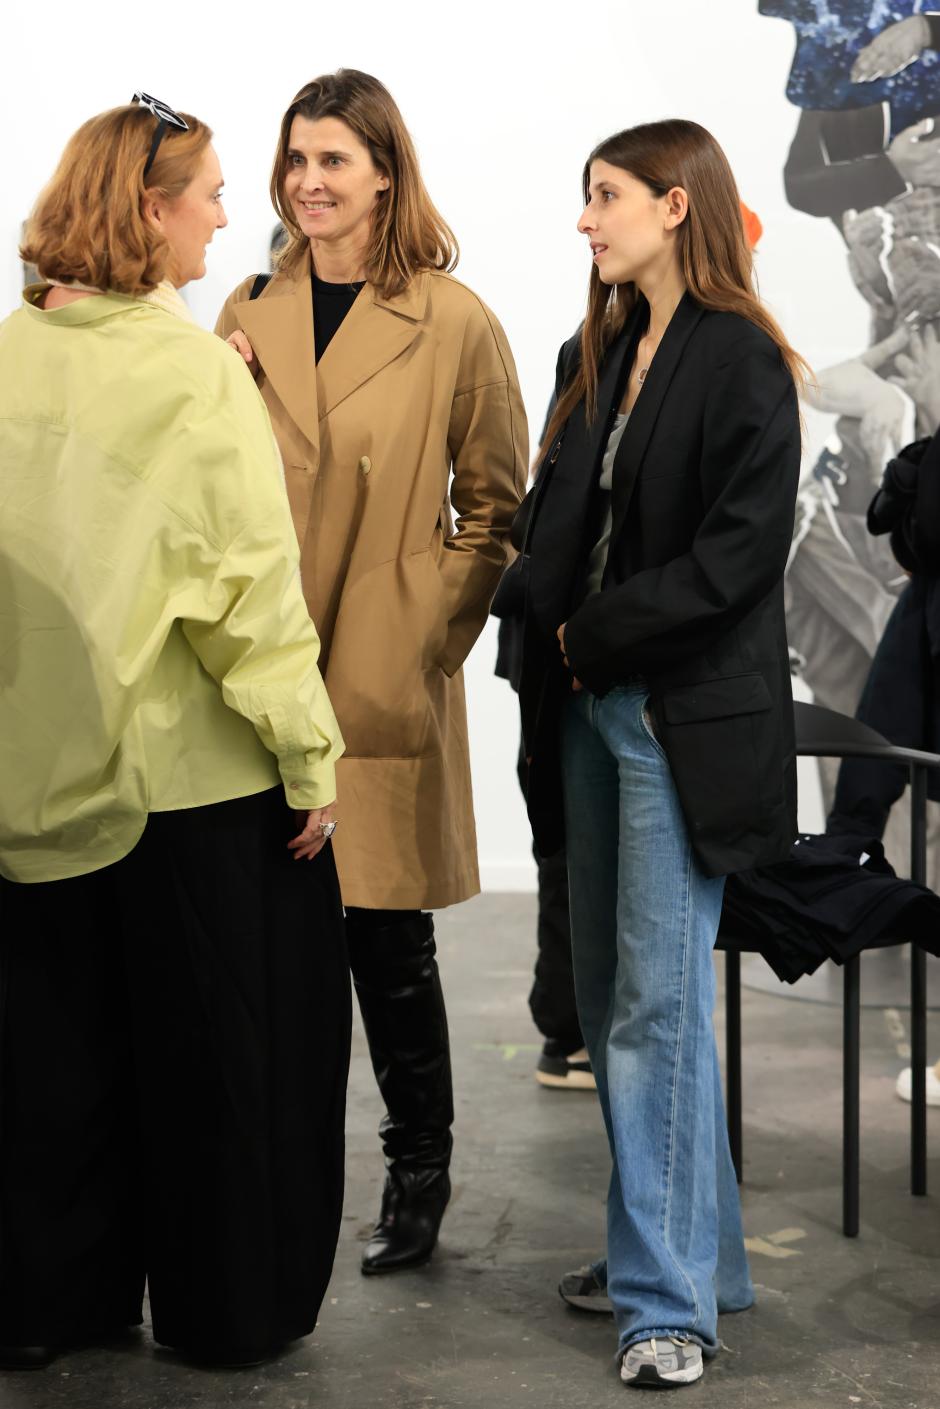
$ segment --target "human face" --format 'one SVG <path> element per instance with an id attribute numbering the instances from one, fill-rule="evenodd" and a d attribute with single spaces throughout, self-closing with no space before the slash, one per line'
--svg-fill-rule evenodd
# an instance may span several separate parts
<path id="1" fill-rule="evenodd" d="M 687 213 L 688 203 L 685 191 L 676 186 L 660 198 L 644 183 L 621 168 L 600 160 L 591 164 L 588 202 L 578 222 L 578 230 L 589 238 L 593 260 L 603 283 L 613 286 L 633 281 L 642 288 L 650 278 L 665 273 L 673 264 L 678 265 L 675 232 Z"/>
<path id="2" fill-rule="evenodd" d="M 205 250 L 217 230 L 228 224 L 222 203 L 222 175 L 218 158 L 211 144 L 205 150 L 195 176 L 179 196 L 169 200 L 155 194 L 150 200 L 148 214 L 164 235 L 170 248 L 170 259 L 166 275 L 178 289 L 192 280 L 203 278 L 206 272 Z"/>
<path id="3" fill-rule="evenodd" d="M 335 116 L 311 120 L 299 115 L 294 117 L 289 135 L 284 196 L 301 231 L 310 239 L 328 244 L 366 246 L 370 234 L 372 214 L 381 193 L 389 188 L 389 178 L 375 166 L 369 149 L 345 122 Z"/>

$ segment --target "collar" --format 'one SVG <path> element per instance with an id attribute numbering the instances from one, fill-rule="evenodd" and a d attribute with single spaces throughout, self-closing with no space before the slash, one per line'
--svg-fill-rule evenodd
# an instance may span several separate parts
<path id="1" fill-rule="evenodd" d="M 430 293 L 431 271 L 423 270 L 417 273 L 402 292 L 389 298 L 384 298 L 373 284 L 367 281 L 354 285 L 362 290 L 364 299 L 372 306 L 386 310 L 415 323 L 425 318 Z M 314 277 L 312 259 L 307 258 L 293 273 L 277 272 L 264 292 L 270 297 L 300 288 L 305 290 L 313 285 Z"/>
<path id="2" fill-rule="evenodd" d="M 23 306 L 33 316 L 53 325 L 76 326 L 96 322 L 132 308 L 141 303 L 154 307 L 190 322 L 195 321 L 188 307 L 179 292 L 168 280 L 164 280 L 157 288 L 146 294 L 132 296 L 119 293 L 112 290 L 96 291 L 88 290 L 91 296 L 77 300 L 58 309 L 46 310 L 39 306 L 39 301 L 50 287 L 80 288 L 84 290 L 89 286 L 55 280 L 46 280 L 29 286 L 23 292 Z"/>

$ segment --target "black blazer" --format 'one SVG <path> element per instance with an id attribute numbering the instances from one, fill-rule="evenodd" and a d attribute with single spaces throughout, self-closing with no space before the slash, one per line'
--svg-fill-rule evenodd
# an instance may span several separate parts
<path id="1" fill-rule="evenodd" d="M 600 369 L 598 415 L 590 425 L 580 404 L 547 454 L 532 509 L 531 558 L 520 697 L 527 754 L 531 756 L 528 803 L 537 846 L 548 855 L 564 841 L 559 736 L 561 709 L 571 686 L 554 633 L 564 621 L 570 670 L 597 696 L 637 675 L 648 682 L 654 727 L 670 764 L 696 852 L 707 873 L 715 876 L 785 857 L 796 834 L 795 747 L 782 581 L 792 536 L 801 447 L 797 394 L 776 347 L 764 333 L 738 315 L 706 311 L 686 294 L 668 326 L 619 446 L 613 473 L 613 525 L 603 591 L 582 600 L 586 558 L 602 527 L 597 483 L 603 451 L 649 311 L 644 300 L 610 348 Z M 572 338 L 559 355 L 558 393 L 577 342 Z"/>

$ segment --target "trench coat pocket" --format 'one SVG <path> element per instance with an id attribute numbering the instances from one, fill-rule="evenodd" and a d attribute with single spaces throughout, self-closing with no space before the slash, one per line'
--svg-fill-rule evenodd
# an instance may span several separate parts
<path id="1" fill-rule="evenodd" d="M 447 643 L 449 623 L 443 581 L 435 554 L 430 549 L 419 555 L 424 562 L 427 587 L 424 599 L 427 624 L 423 643 L 422 658 L 423 670 L 441 669 L 440 663 Z"/>
<path id="2" fill-rule="evenodd" d="M 678 687 L 666 688 L 662 693 L 662 712 L 665 722 L 670 725 L 682 725 L 734 716 L 765 712 L 772 708 L 771 696 L 763 675 L 755 672 Z"/>

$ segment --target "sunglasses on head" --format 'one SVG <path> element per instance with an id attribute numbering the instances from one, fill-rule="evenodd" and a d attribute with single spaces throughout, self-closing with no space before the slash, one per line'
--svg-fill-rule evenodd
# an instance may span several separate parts
<path id="1" fill-rule="evenodd" d="M 143 169 L 143 177 L 145 180 L 152 167 L 161 142 L 168 128 L 172 126 L 182 131 L 188 131 L 189 127 L 186 121 L 166 104 L 144 92 L 136 91 L 130 101 L 148 109 L 157 120 L 157 125 L 154 133 L 148 158 Z"/>

